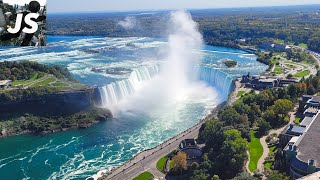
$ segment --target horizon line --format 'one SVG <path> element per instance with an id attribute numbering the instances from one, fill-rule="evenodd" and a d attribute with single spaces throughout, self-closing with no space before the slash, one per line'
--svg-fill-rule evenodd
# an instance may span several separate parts
<path id="1" fill-rule="evenodd" d="M 89 11 L 80 11 L 66 12 L 62 11 L 56 12 L 51 12 L 47 11 L 48 14 L 83 14 L 102 13 L 117 13 L 136 12 L 152 12 L 171 11 L 178 10 L 180 9 L 179 8 L 171 8 L 173 9 L 167 8 L 169 9 L 146 9 L 128 10 L 107 10 Z M 318 4 L 309 4 L 291 5 L 285 5 L 261 6 L 255 6 L 237 7 L 225 7 L 207 8 L 180 8 L 181 9 L 188 10 L 188 11 L 201 10 L 208 10 L 227 9 L 225 10 L 232 9 L 244 9 L 251 8 L 249 9 L 256 8 L 273 8 L 290 7 L 309 6 L 319 6 L 320 8 L 320 3 Z"/>

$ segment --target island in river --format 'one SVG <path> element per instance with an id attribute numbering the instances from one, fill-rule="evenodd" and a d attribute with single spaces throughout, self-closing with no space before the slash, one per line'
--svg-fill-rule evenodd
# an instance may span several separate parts
<path id="1" fill-rule="evenodd" d="M 232 68 L 236 66 L 237 64 L 237 62 L 232 60 L 226 59 L 222 61 L 228 68 Z"/>
<path id="2" fill-rule="evenodd" d="M 59 66 L 49 66 L 30 61 L 14 62 L 5 62 L 0 63 L 0 123 L 0 137 L 12 136 L 13 135 L 29 133 L 39 133 L 41 134 L 62 131 L 72 128 L 85 128 L 95 123 L 106 120 L 107 118 L 111 117 L 111 113 L 107 109 L 98 108 L 97 105 L 99 98 L 97 98 L 96 87 L 90 87 L 79 83 L 73 78 L 68 70 Z"/>

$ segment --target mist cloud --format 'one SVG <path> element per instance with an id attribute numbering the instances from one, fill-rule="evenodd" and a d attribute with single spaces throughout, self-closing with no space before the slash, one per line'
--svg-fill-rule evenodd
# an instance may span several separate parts
<path id="1" fill-rule="evenodd" d="M 165 51 L 166 55 L 163 60 L 163 64 L 161 64 L 160 73 L 152 79 L 148 81 L 131 96 L 126 98 L 117 105 L 120 111 L 141 111 L 147 113 L 155 109 L 165 109 L 176 108 L 182 104 L 194 100 L 197 102 L 208 102 L 215 103 L 217 96 L 216 91 L 204 83 L 197 80 L 198 74 L 198 66 L 202 59 L 201 53 L 194 53 L 194 51 L 201 51 L 203 44 L 202 34 L 199 32 L 197 23 L 193 21 L 191 15 L 184 11 L 177 11 L 170 14 L 170 19 L 168 23 L 168 43 Z"/>
<path id="2" fill-rule="evenodd" d="M 123 20 L 118 23 L 118 25 L 119 25 L 125 29 L 132 29 L 136 27 L 137 25 L 137 21 L 135 17 L 129 16 L 127 17 Z"/>

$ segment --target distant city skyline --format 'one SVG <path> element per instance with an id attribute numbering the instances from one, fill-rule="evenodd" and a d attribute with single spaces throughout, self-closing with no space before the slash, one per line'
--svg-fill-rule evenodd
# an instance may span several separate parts
<path id="1" fill-rule="evenodd" d="M 320 0 L 267 0 L 269 1 L 261 0 L 230 0 L 226 2 L 225 0 L 116 0 L 118 1 L 110 0 L 103 0 L 105 1 L 97 0 L 51 0 L 47 2 L 48 6 L 48 13 L 56 13 L 79 12 L 85 12 L 108 11 L 123 11 L 146 10 L 155 10 L 178 9 L 200 9 L 223 8 L 229 8 L 252 7 L 275 6 L 305 5 L 312 4 L 320 4 Z M 9 1 L 29 1 L 27 0 L 6 0 Z"/>

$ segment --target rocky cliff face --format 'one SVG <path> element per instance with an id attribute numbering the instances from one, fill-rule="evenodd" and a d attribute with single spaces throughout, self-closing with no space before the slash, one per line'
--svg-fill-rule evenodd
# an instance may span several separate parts
<path id="1" fill-rule="evenodd" d="M 66 115 L 75 113 L 85 111 L 91 107 L 92 107 L 99 103 L 100 99 L 99 91 L 95 88 L 90 88 L 86 89 L 80 90 L 75 91 L 61 92 L 53 94 L 49 94 L 38 97 L 27 99 L 20 101 L 15 101 L 0 103 L 0 114 L 20 114 L 27 113 L 39 115 Z"/>

